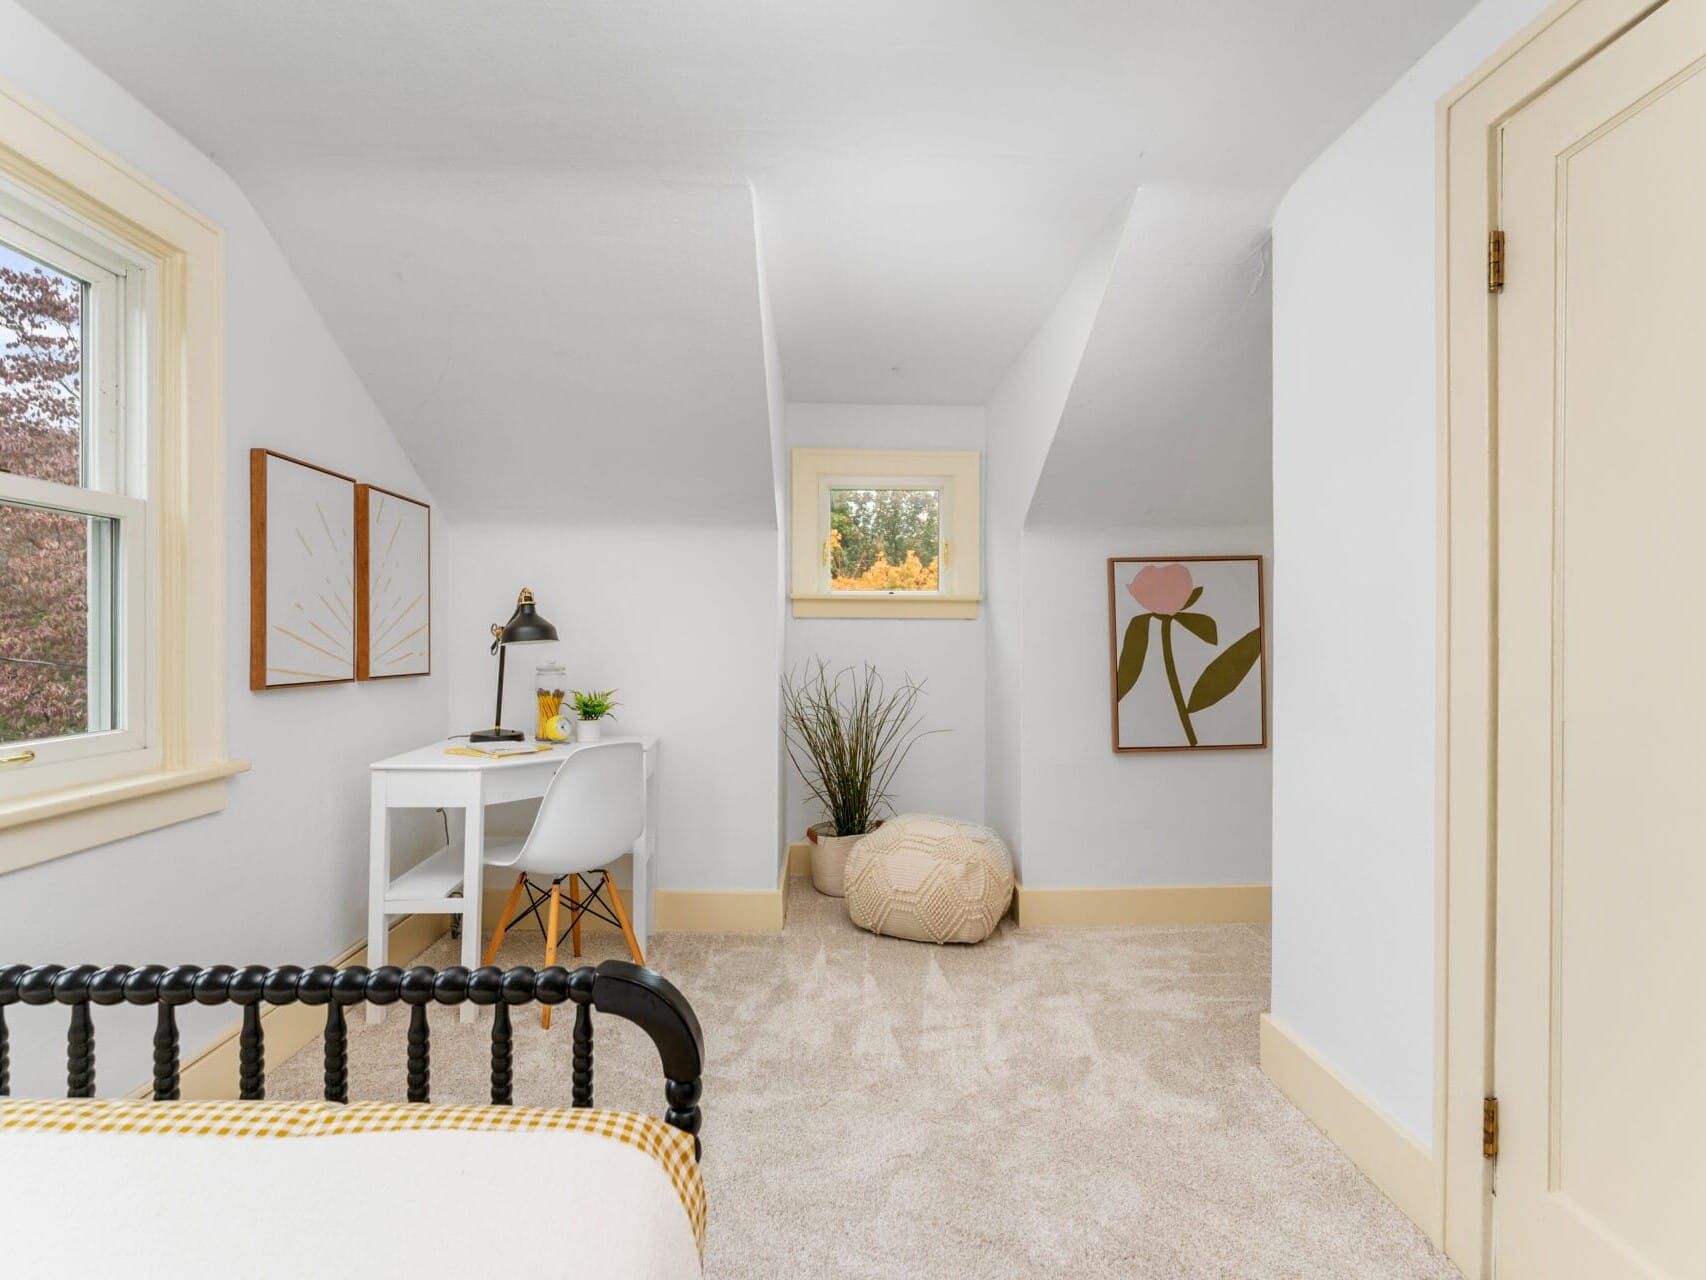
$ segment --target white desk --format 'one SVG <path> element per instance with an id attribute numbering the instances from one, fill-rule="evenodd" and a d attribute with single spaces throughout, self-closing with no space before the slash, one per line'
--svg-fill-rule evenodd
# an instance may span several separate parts
<path id="1" fill-rule="evenodd" d="M 565 759 L 585 746 L 570 743 L 530 755 L 490 758 L 446 754 L 446 747 L 469 745 L 464 739 L 438 742 L 373 763 L 371 770 L 368 966 L 375 968 L 387 964 L 389 918 L 412 912 L 463 916 L 461 964 L 474 969 L 481 960 L 486 805 L 540 797 Z M 465 814 L 461 846 L 445 844 L 413 868 L 392 879 L 389 814 L 399 808 L 462 809 Z M 639 844 L 649 855 L 633 857 L 632 924 L 643 948 L 648 938 L 653 906 L 649 865 L 655 821 L 656 738 L 612 735 L 604 742 L 637 742 L 644 748 L 647 838 Z M 368 1022 L 381 1021 L 384 1009 L 368 1004 Z M 477 1011 L 472 1004 L 461 1005 L 462 1021 L 472 1021 Z"/>

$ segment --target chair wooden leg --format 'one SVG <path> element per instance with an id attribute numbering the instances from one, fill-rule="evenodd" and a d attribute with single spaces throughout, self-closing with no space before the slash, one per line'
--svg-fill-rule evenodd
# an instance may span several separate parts
<path id="1" fill-rule="evenodd" d="M 572 874 L 568 877 L 569 897 L 572 910 L 571 936 L 573 957 L 579 958 L 582 954 L 581 914 L 580 909 L 582 900 L 579 876 Z"/>
<path id="2" fill-rule="evenodd" d="M 500 918 L 500 922 L 495 931 L 484 959 L 484 964 L 488 966 L 493 964 L 522 892 L 525 877 L 524 873 L 519 875 L 506 900 Z"/>
<path id="3" fill-rule="evenodd" d="M 561 880 L 552 882 L 550 891 L 545 958 L 546 968 L 556 964 L 559 931 L 561 892 Z M 551 1024 L 552 1007 L 547 1005 L 542 1008 L 541 1027 L 548 1030 Z"/>
<path id="4" fill-rule="evenodd" d="M 613 878 L 606 873 L 605 883 L 608 888 L 612 904 L 620 924 L 634 963 L 644 966 L 645 960 L 633 929 L 620 892 Z"/>

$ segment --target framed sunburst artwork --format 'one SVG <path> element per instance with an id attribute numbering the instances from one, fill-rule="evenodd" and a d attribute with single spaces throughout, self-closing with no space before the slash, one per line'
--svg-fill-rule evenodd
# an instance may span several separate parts
<path id="1" fill-rule="evenodd" d="M 352 478 L 272 451 L 251 449 L 251 622 L 250 689 L 261 690 L 351 681 L 356 677 L 355 615 L 356 483 Z"/>
<path id="2" fill-rule="evenodd" d="M 431 655 L 430 590 L 430 506 L 373 485 L 361 484 L 356 493 L 357 562 L 356 631 L 357 677 L 363 680 L 429 675 Z"/>

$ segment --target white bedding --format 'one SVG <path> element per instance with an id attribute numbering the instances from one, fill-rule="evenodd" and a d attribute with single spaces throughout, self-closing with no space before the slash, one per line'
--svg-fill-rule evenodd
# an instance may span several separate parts
<path id="1" fill-rule="evenodd" d="M 503 1117 L 613 1115 L 488 1108 L 375 1108 L 375 1114 L 437 1114 L 462 1127 L 370 1132 L 219 1134 L 220 1117 L 176 1132 L 113 1131 L 144 1109 L 198 1104 L 83 1103 L 75 1125 L 40 1119 L 41 1104 L 0 1103 L 0 1271 L 23 1280 L 230 1277 L 598 1277 L 602 1280 L 676 1280 L 700 1275 L 700 1243 L 688 1207 L 697 1193 L 698 1225 L 704 1218 L 697 1169 L 682 1167 L 679 1143 L 692 1141 L 648 1117 L 626 1117 L 628 1137 L 563 1128 L 493 1129 L 471 1118 L 492 1111 Z M 632 1137 L 641 1120 L 669 1135 Z M 258 1103 L 224 1107 L 289 1109 L 306 1105 Z M 315 1108 L 343 1117 L 362 1115 L 354 1108 Z M 15 1109 L 34 1106 L 39 1114 L 23 1123 Z"/>

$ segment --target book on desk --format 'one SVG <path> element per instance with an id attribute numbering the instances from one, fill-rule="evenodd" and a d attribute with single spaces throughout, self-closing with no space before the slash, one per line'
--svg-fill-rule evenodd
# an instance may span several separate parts
<path id="1" fill-rule="evenodd" d="M 540 754 L 553 751 L 557 744 L 539 744 L 510 747 L 485 748 L 469 745 L 453 745 L 445 748 L 445 754 L 485 758 L 502 758 Z"/>

